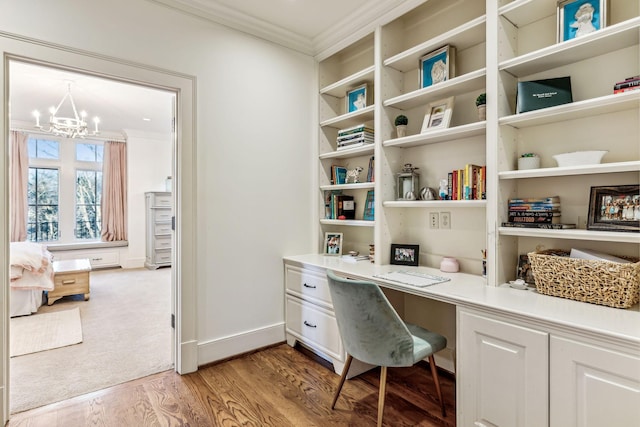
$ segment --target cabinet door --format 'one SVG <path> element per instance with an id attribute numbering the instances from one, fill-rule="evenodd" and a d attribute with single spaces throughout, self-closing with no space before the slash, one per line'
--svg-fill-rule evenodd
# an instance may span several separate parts
<path id="1" fill-rule="evenodd" d="M 559 427 L 586 426 L 640 426 L 640 357 L 614 351 L 598 346 L 582 343 L 559 337 L 551 337 L 550 394 L 550 425 Z"/>
<path id="2" fill-rule="evenodd" d="M 458 368 L 457 379 L 458 385 L 457 408 L 458 426 L 540 427 L 548 425 L 548 334 L 543 332 L 512 324 L 507 319 L 499 320 L 460 309 L 458 309 L 458 341 L 457 346 Z"/>

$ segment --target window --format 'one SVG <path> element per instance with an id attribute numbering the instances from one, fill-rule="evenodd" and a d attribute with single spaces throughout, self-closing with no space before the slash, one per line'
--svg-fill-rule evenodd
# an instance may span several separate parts
<path id="1" fill-rule="evenodd" d="M 95 240 L 100 238 L 101 230 L 101 207 L 103 144 L 95 141 L 51 140 L 47 139 L 29 138 L 28 143 L 30 161 L 28 191 L 28 240 L 67 243 L 79 240 Z"/>
<path id="2" fill-rule="evenodd" d="M 58 169 L 38 168 L 29 167 L 28 194 L 27 240 L 37 242 L 58 240 L 59 236 L 59 173 Z"/>
<path id="3" fill-rule="evenodd" d="M 75 236 L 78 239 L 96 239 L 100 237 L 101 227 L 101 210 L 100 208 L 102 188 L 102 172 L 91 170 L 76 170 L 76 210 L 75 217 L 76 221 Z"/>

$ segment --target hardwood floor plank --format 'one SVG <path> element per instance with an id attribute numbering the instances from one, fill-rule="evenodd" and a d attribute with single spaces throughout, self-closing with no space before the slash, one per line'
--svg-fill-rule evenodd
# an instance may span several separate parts
<path id="1" fill-rule="evenodd" d="M 346 381 L 335 409 L 331 411 L 330 404 L 340 378 L 326 362 L 319 363 L 306 353 L 283 344 L 200 368 L 197 372 L 181 376 L 171 370 L 58 403 L 12 415 L 7 427 L 76 427 L 93 426 L 120 427 L 124 426 L 209 427 L 263 426 L 288 427 L 372 426 L 376 425 L 379 378 L 379 367 Z M 384 426 L 400 427 L 404 426 L 455 427 L 455 381 L 451 375 L 441 375 L 441 385 L 447 408 L 447 418 L 442 418 L 434 384 L 427 363 L 412 367 L 389 369 L 384 417 Z"/>

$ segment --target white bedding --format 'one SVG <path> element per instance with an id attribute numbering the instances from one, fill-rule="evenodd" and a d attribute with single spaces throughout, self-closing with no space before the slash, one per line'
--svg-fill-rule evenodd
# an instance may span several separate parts
<path id="1" fill-rule="evenodd" d="M 44 245 L 28 242 L 10 242 L 10 263 L 11 271 L 10 286 L 11 290 L 10 301 L 10 317 L 27 315 L 37 312 L 43 301 L 43 291 L 54 290 L 52 255 Z"/>

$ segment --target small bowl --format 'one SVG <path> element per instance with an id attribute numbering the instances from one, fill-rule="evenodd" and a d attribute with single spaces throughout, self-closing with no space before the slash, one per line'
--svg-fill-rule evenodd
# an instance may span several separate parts
<path id="1" fill-rule="evenodd" d="M 579 151 L 554 155 L 552 156 L 556 161 L 559 167 L 561 167 L 600 164 L 603 156 L 609 152 L 606 150 L 595 150 L 591 151 Z"/>

